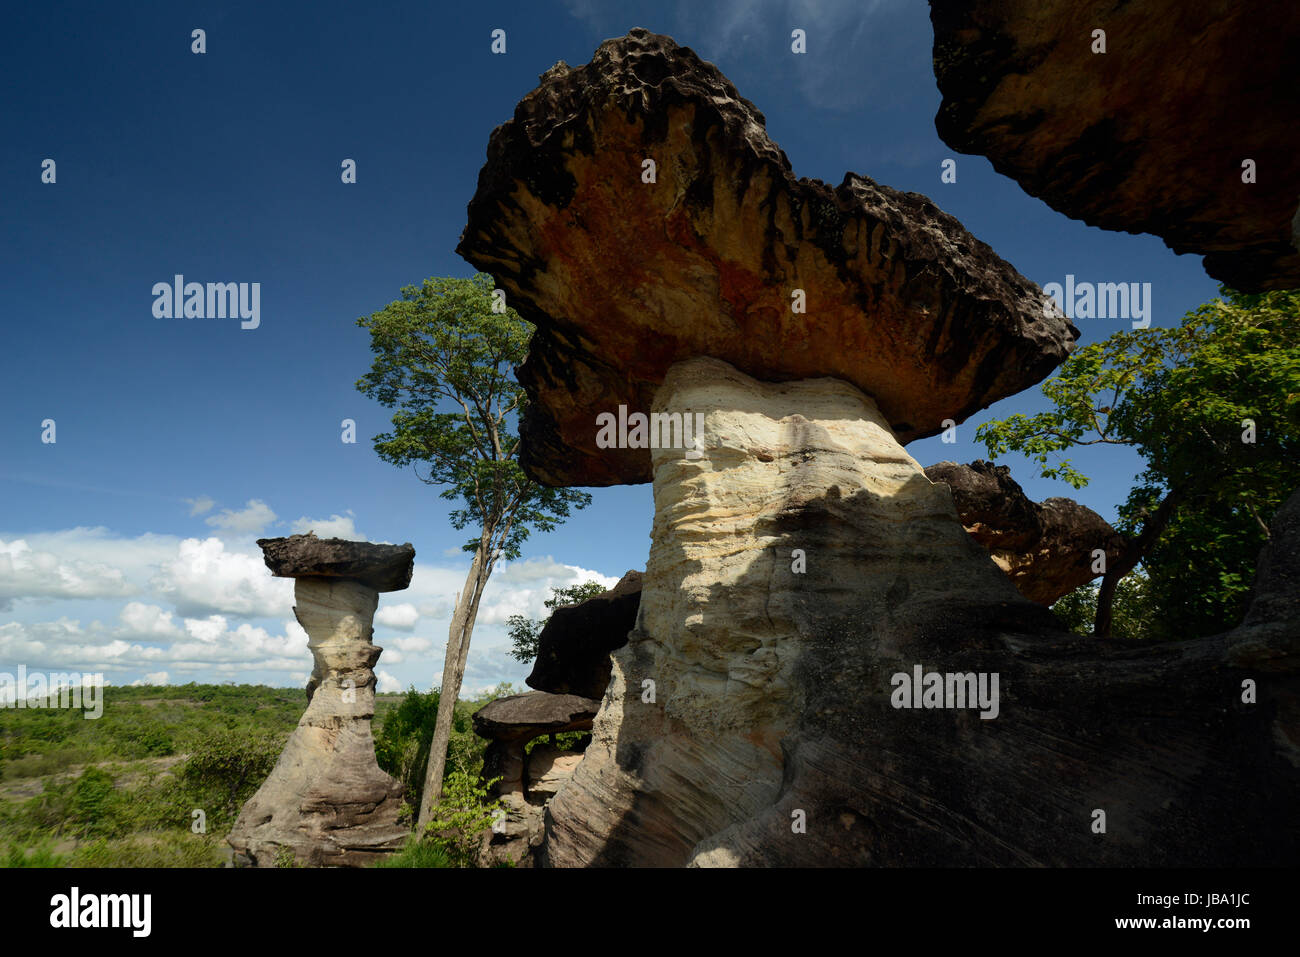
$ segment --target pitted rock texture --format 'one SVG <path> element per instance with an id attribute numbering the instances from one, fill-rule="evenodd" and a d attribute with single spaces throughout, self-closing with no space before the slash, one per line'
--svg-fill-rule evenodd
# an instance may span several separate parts
<path id="1" fill-rule="evenodd" d="M 716 68 L 669 38 L 640 30 L 602 44 L 585 67 L 554 66 L 493 135 L 457 252 L 494 276 L 515 310 L 538 327 L 519 375 L 531 398 L 522 428 L 521 463 L 529 475 L 548 484 L 598 486 L 651 480 L 649 449 L 596 447 L 598 413 L 646 412 L 669 365 L 699 355 L 711 355 L 763 380 L 780 381 L 827 375 L 855 384 L 870 395 L 902 441 L 930 434 L 1042 379 L 1067 356 L 1078 333 L 1059 313 L 1047 314 L 1045 294 L 924 196 L 893 190 L 850 172 L 838 187 L 794 176 L 787 158 L 766 133 L 763 116 Z M 644 160 L 655 161 L 655 182 L 643 182 Z M 803 290 L 805 312 L 795 312 L 796 290 Z"/>
<path id="2" fill-rule="evenodd" d="M 267 780 L 243 808 L 228 839 L 238 864 L 272 868 L 285 850 L 300 864 L 315 866 L 364 866 L 400 848 L 410 830 L 397 822 L 403 791 L 402 785 L 377 767 L 371 725 L 374 712 L 375 678 L 373 668 L 382 650 L 371 642 L 372 623 L 379 592 L 360 582 L 312 577 L 295 581 L 295 616 L 306 631 L 315 662 L 309 705 Z"/>
<path id="3" fill-rule="evenodd" d="M 1300 824 L 1293 813 L 1300 777 L 1274 736 L 1271 718 L 1282 693 L 1264 681 L 1256 705 L 1241 702 L 1242 669 L 1228 662 L 1226 636 L 1158 644 L 1081 638 L 1061 631 L 1047 610 L 1026 600 L 962 528 L 947 489 L 931 483 L 895 438 L 870 397 L 838 379 L 762 384 L 713 359 L 696 359 L 672 367 L 655 402 L 705 413 L 705 456 L 695 461 L 672 449 L 655 451 L 655 524 L 637 624 L 627 646 L 615 652 L 612 678 L 583 761 L 549 804 L 539 861 L 553 866 L 1172 865 L 1285 864 L 1300 850 Z M 928 673 L 999 676 L 997 716 L 987 720 L 974 708 L 895 708 L 895 674 L 910 676 L 918 664 Z M 1104 840 L 1089 828 L 1096 808 L 1108 814 Z"/>
<path id="4" fill-rule="evenodd" d="M 554 609 L 538 638 L 538 652 L 532 672 L 525 680 L 530 687 L 554 694 L 574 694 L 598 700 L 602 698 L 608 685 L 612 666 L 609 653 L 627 644 L 627 634 L 635 624 L 642 584 L 642 572 L 630 569 L 612 589 L 577 604 Z"/>
<path id="5" fill-rule="evenodd" d="M 1174 252 L 1203 254 L 1205 270 L 1213 277 L 1244 291 L 1300 287 L 1300 122 L 1300 84 L 1289 81 L 1300 53 L 1300 4 L 1281 3 L 1262 8 L 1229 0 L 1129 0 L 931 0 L 935 75 L 943 98 L 935 122 L 939 134 L 954 150 L 986 156 L 995 168 L 1059 211 L 1095 227 L 1159 235 Z M 1092 52 L 1095 29 L 1106 31 L 1106 53 Z M 1256 162 L 1256 182 L 1242 182 L 1244 159 Z"/>
<path id="6" fill-rule="evenodd" d="M 966 466 L 946 461 L 925 468 L 925 475 L 932 481 L 949 485 L 960 520 L 973 539 L 988 550 L 995 563 L 1005 571 L 1024 597 L 1046 606 L 1101 574 L 1093 571 L 1096 559 L 1093 551 L 1100 548 L 1111 562 L 1118 558 L 1124 546 L 1124 538 L 1094 511 L 1068 498 L 1052 497 L 1039 504 L 1031 501 L 1011 477 L 1009 468 L 978 460 Z"/>
<path id="7" fill-rule="evenodd" d="M 315 577 L 352 580 L 365 584 L 379 592 L 402 590 L 409 586 L 413 570 L 414 549 L 409 542 L 400 546 L 336 539 L 318 539 L 313 533 L 274 539 L 260 539 L 256 542 L 263 550 L 265 563 L 275 576 L 296 578 Z"/>

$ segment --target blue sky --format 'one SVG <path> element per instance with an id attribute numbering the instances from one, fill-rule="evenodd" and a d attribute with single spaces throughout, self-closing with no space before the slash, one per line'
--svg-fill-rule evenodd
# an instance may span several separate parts
<path id="1" fill-rule="evenodd" d="M 0 669 L 103 671 L 113 683 L 235 680 L 298 685 L 311 669 L 304 636 L 292 618 L 292 583 L 270 578 L 253 539 L 303 530 L 416 545 L 418 568 L 410 591 L 382 596 L 376 628 L 382 689 L 428 685 L 440 674 L 451 603 L 469 565 L 436 490 L 376 458 L 367 439 L 388 427 L 386 411 L 353 388 L 370 363 L 368 335 L 354 324 L 424 277 L 473 273 L 454 251 L 491 132 L 556 60 L 585 64 L 600 41 L 640 25 L 672 36 L 718 66 L 759 109 L 799 175 L 838 183 L 847 169 L 929 196 L 1033 281 L 1151 282 L 1154 325 L 1169 325 L 1217 291 L 1196 257 L 1175 257 L 1157 238 L 1099 231 L 1055 213 L 977 157 L 959 156 L 937 139 L 928 6 L 918 1 L 539 2 L 456 5 L 450 17 L 435 4 L 191 4 L 31 4 L 11 9 L 0 43 L 0 169 L 6 186 L 0 205 Z M 539 614 L 551 587 L 595 576 L 606 583 L 646 562 L 652 507 L 649 486 L 594 490 L 594 503 L 552 534 L 532 536 L 521 560 L 497 571 L 484 599 L 465 683 L 471 691 L 525 675 L 507 655 L 504 622 L 509 613 Z M 196 282 L 260 282 L 260 323 L 154 318 L 152 286 L 179 273 Z M 1070 494 L 1112 519 L 1141 463 L 1123 449 L 1102 448 L 1074 457 L 1095 480 L 1085 491 L 1038 479 L 1023 460 L 1003 459 L 1033 498 Z M 985 457 L 973 431 L 985 419 L 1043 406 L 1034 388 L 969 419 L 950 446 L 932 438 L 908 446 L 920 464 Z M 1129 325 L 1125 320 L 1077 319 L 1086 344 Z M 791 29 L 806 30 L 808 53 L 790 53 Z M 941 162 L 956 157 L 957 183 L 940 183 Z M 340 183 L 343 159 L 357 160 L 357 184 Z M 342 419 L 356 420 L 358 443 L 340 442 Z M 207 53 L 191 54 L 192 29 L 206 30 Z M 489 52 L 495 28 L 506 30 L 506 54 Z M 55 159 L 57 182 L 40 182 L 44 159 Z M 43 420 L 56 421 L 56 443 L 41 443 Z"/>

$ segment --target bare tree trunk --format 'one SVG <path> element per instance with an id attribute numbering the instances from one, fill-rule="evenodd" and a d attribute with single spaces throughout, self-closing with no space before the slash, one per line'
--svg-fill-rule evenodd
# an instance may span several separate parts
<path id="1" fill-rule="evenodd" d="M 445 658 L 438 710 L 417 822 L 417 833 L 421 833 L 432 817 L 432 811 L 440 799 L 454 710 L 463 678 L 471 636 L 480 600 L 493 564 L 489 554 L 490 536 L 485 532 L 474 558 L 461 596 L 452 619 Z"/>
<path id="2" fill-rule="evenodd" d="M 1175 489 L 1167 494 L 1155 511 L 1144 523 L 1140 534 L 1130 541 L 1117 561 L 1108 566 L 1099 589 L 1093 636 L 1107 638 L 1111 636 L 1114 598 L 1118 583 L 1128 574 L 1145 555 L 1168 524 L 1178 504 L 1184 496 L 1183 490 Z"/>

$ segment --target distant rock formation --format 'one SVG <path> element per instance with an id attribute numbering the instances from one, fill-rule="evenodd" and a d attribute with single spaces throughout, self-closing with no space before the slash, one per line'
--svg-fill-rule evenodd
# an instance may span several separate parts
<path id="1" fill-rule="evenodd" d="M 307 633 L 315 663 L 308 688 L 309 704 L 268 779 L 244 806 L 228 839 L 239 865 L 273 868 L 283 852 L 301 864 L 319 866 L 363 866 L 399 848 L 411 831 L 398 823 L 403 786 L 377 767 L 371 725 L 374 712 L 375 677 L 373 668 L 382 650 L 370 642 L 379 592 L 406 589 L 412 575 L 414 554 L 412 545 L 379 545 L 335 539 L 321 540 L 310 534 L 259 540 L 268 566 L 277 577 L 295 577 L 295 616 Z"/>
<path id="2" fill-rule="evenodd" d="M 1094 511 L 1068 498 L 1052 497 L 1039 504 L 1031 501 L 1011 477 L 1009 468 L 978 460 L 967 466 L 945 461 L 925 468 L 926 477 L 950 486 L 959 519 L 973 539 L 988 550 L 995 563 L 1006 572 L 1023 596 L 1046 607 L 1080 586 L 1100 576 L 1094 570 L 1094 550 L 1101 549 L 1109 562 L 1119 557 L 1124 545 L 1123 537 Z"/>
<path id="3" fill-rule="evenodd" d="M 1125 643 L 1066 634 L 1047 609 L 1026 599 L 963 528 L 948 487 L 931 482 L 902 445 L 1041 379 L 1070 352 L 1077 330 L 1045 308 L 1043 293 L 926 200 L 850 176 L 838 190 L 794 177 L 758 113 L 716 69 L 669 39 L 639 30 L 602 44 L 587 67 L 555 66 L 493 135 L 459 251 L 506 289 L 511 304 L 538 327 L 520 377 L 528 392 L 522 463 L 533 478 L 556 485 L 654 481 L 655 521 L 635 626 L 614 661 L 584 758 L 547 806 L 538 862 L 551 865 L 1207 865 L 1293 863 L 1300 845 L 1300 778 L 1274 737 L 1273 719 L 1294 669 L 1258 681 L 1257 698 L 1242 697 L 1252 671 L 1228 660 L 1225 635 L 1178 643 Z M 692 442 L 632 442 L 642 412 L 664 432 L 675 417 L 697 425 Z M 612 448 L 597 442 L 598 417 L 616 417 L 628 440 Z"/>
<path id="4" fill-rule="evenodd" d="M 611 675 L 610 653 L 626 644 L 628 633 L 635 625 L 642 587 L 642 572 L 630 569 L 612 589 L 573 605 L 555 608 L 541 632 L 538 641 L 538 653 L 531 673 L 525 680 L 530 687 L 554 694 L 573 694 L 597 700 L 603 697 Z"/>
<path id="5" fill-rule="evenodd" d="M 495 823 L 491 833 L 485 837 L 479 861 L 484 864 L 508 863 L 517 866 L 530 866 L 532 852 L 542 837 L 542 807 L 568 778 L 582 757 L 582 748 L 563 752 L 549 743 L 534 746 L 530 754 L 525 752 L 528 744 L 536 738 L 574 731 L 589 731 L 600 702 L 574 695 L 533 692 L 493 700 L 476 712 L 472 720 L 475 733 L 491 741 L 484 754 L 483 780 L 500 779 L 491 790 L 506 805 L 507 817 Z"/>
<path id="6" fill-rule="evenodd" d="M 943 99 L 934 123 L 941 138 L 957 151 L 987 156 L 994 168 L 1055 209 L 1095 227 L 1158 235 L 1176 252 L 1203 254 L 1206 272 L 1241 291 L 1300 287 L 1300 84 L 1279 79 L 1294 74 L 1300 23 L 1300 3 L 1278 3 L 1267 8 L 1212 0 L 1194 3 L 1172 0 L 931 0 L 934 71 Z M 1254 182 L 1242 182 L 1247 159 L 1254 163 Z M 1104 31 L 1105 53 L 1095 51 L 1098 30 Z"/>

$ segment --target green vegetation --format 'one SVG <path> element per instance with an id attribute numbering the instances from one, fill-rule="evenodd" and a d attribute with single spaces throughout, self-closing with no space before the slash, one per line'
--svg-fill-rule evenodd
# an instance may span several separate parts
<path id="1" fill-rule="evenodd" d="M 1075 352 L 1042 389 L 1053 408 L 1030 416 L 1020 414 L 983 424 L 976 433 L 992 457 L 1016 450 L 1037 463 L 1044 478 L 1060 478 L 1081 489 L 1089 480 L 1060 454 L 1075 447 L 1099 444 L 1128 445 L 1141 453 L 1147 465 L 1120 509 L 1120 529 L 1130 542 L 1122 555 L 1108 567 L 1096 591 L 1094 633 L 1105 637 L 1117 632 L 1115 608 L 1121 582 L 1141 564 L 1147 577 L 1140 587 L 1144 609 L 1143 637 L 1186 638 L 1226 630 L 1241 621 L 1270 518 L 1294 487 L 1300 471 L 1300 290 L 1244 295 L 1221 287 L 1221 297 L 1188 313 L 1177 328 L 1124 331 Z M 1070 614 L 1089 598 L 1086 592 L 1062 608 Z"/>
<path id="2" fill-rule="evenodd" d="M 265 779 L 306 704 L 302 690 L 251 686 L 105 687 L 103 717 L 87 721 L 80 710 L 32 708 L 0 710 L 0 858 L 7 867 L 181 867 L 218 866 L 222 862 L 223 840 L 240 808 Z"/>

